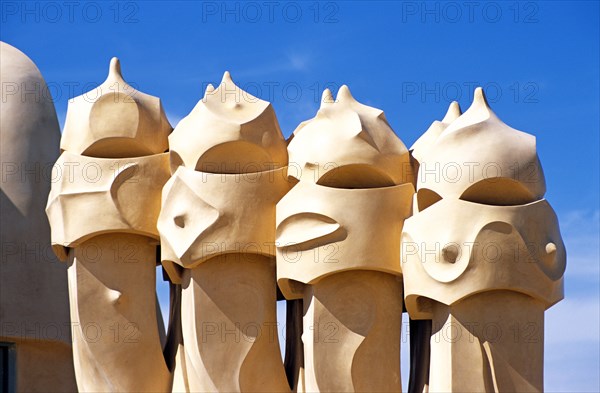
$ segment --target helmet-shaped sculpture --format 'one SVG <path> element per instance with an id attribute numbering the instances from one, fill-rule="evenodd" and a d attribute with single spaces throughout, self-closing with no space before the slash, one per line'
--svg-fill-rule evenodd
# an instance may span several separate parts
<path id="1" fill-rule="evenodd" d="M 414 187 L 411 182 L 413 178 L 408 150 L 391 129 L 382 111 L 359 103 L 351 95 L 347 86 L 341 86 L 335 102 L 329 90 L 324 91 L 321 107 L 314 118 L 301 124 L 296 130 L 288 147 L 290 158 L 290 175 L 299 181 L 277 206 L 277 244 L 278 282 L 287 299 L 304 299 L 303 336 L 305 368 L 299 378 L 300 391 L 399 391 L 401 387 L 399 359 L 402 305 L 402 285 L 399 259 L 400 237 L 404 219 L 409 216 Z M 372 362 L 375 352 L 379 361 Z"/>
<path id="2" fill-rule="evenodd" d="M 405 298 L 407 308 L 412 319 L 433 319 L 429 391 L 541 391 L 543 387 L 543 311 L 563 298 L 562 276 L 565 269 L 565 251 L 555 214 L 546 200 L 542 199 L 545 191 L 544 177 L 536 152 L 535 137 L 507 126 L 490 109 L 482 89 L 477 88 L 471 108 L 451 122 L 444 122 L 437 137 L 426 136 L 415 145 L 413 155 L 419 159 L 415 213 L 404 226 L 402 250 L 402 267 L 405 278 Z M 447 340 L 449 333 L 460 338 Z"/>
<path id="3" fill-rule="evenodd" d="M 171 375 L 163 357 L 161 343 L 162 319 L 157 313 L 155 289 L 156 250 L 159 238 L 156 226 L 160 205 L 160 191 L 169 176 L 167 137 L 171 129 L 158 98 L 134 90 L 122 78 L 118 59 L 112 58 L 108 79 L 94 90 L 74 99 L 69 106 L 61 146 L 63 151 L 55 166 L 57 182 L 53 184 L 46 209 L 51 224 L 53 247 L 61 259 L 67 260 L 74 354 L 77 383 L 80 391 L 141 391 L 166 392 L 171 390 Z"/>
<path id="4" fill-rule="evenodd" d="M 235 85 L 227 71 L 218 89 L 208 86 L 204 97 L 186 118 L 179 123 L 170 137 L 172 177 L 164 187 L 158 228 L 161 235 L 162 262 L 168 273 L 182 284 L 182 321 L 188 384 L 192 391 L 275 391 L 280 392 L 289 390 L 280 356 L 276 330 L 275 229 L 275 207 L 278 200 L 288 191 L 286 146 L 273 109 L 269 103 L 252 96 Z"/>

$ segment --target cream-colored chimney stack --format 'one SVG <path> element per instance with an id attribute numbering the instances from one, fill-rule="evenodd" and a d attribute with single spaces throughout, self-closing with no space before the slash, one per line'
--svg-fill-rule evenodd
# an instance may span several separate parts
<path id="1" fill-rule="evenodd" d="M 169 177 L 168 135 L 172 131 L 159 99 L 136 90 L 123 80 L 118 59 L 112 58 L 107 80 L 93 90 L 72 100 L 69 104 L 61 145 L 62 153 L 55 166 L 54 180 L 46 211 L 52 228 L 52 244 L 57 255 L 67 262 L 75 367 L 78 389 L 83 392 L 145 391 L 150 392 L 170 392 L 172 378 L 163 357 L 160 334 L 164 327 L 158 325 L 155 289 L 156 256 L 159 237 L 156 224 L 160 208 L 161 189 Z"/>
<path id="2" fill-rule="evenodd" d="M 431 360 L 429 375 L 429 392 L 502 391 L 543 391 L 544 310 L 563 299 L 563 274 L 565 270 L 566 256 L 555 213 L 544 198 L 545 180 L 536 151 L 535 137 L 507 126 L 490 110 L 482 89 L 477 88 L 471 107 L 463 114 L 443 122 L 441 133 L 416 146 L 413 153 L 419 162 L 415 215 L 406 221 L 402 241 L 402 261 L 406 306 L 412 319 L 432 319 Z"/>
<path id="3" fill-rule="evenodd" d="M 304 368 L 300 373 L 298 391 L 312 392 L 323 391 L 349 392 L 370 391 L 401 391 L 400 360 L 402 297 L 402 273 L 400 267 L 400 240 L 404 219 L 410 215 L 414 191 L 409 152 L 390 127 L 382 111 L 359 103 L 351 95 L 347 86 L 341 86 L 335 102 L 329 90 L 324 91 L 320 109 L 314 118 L 301 124 L 296 130 L 288 147 L 290 166 L 289 173 L 299 181 L 277 205 L 277 272 L 280 288 L 287 299 L 303 299 L 303 332 Z"/>
<path id="4" fill-rule="evenodd" d="M 160 233 L 163 265 L 173 279 L 182 285 L 182 321 L 188 389 L 192 391 L 247 392 L 289 392 L 278 343 L 276 309 L 275 242 L 275 205 L 288 190 L 286 146 L 272 104 L 252 96 L 235 85 L 227 71 L 218 88 L 208 87 L 204 97 L 186 118 L 181 120 L 169 138 L 172 176 L 163 189 L 162 208 L 158 223 Z"/>

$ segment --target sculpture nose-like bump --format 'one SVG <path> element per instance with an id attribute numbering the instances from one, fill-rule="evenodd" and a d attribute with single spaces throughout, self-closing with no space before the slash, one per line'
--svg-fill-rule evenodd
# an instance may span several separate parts
<path id="1" fill-rule="evenodd" d="M 108 299 L 110 300 L 113 305 L 117 305 L 121 304 L 125 301 L 125 297 L 121 291 L 109 289 L 107 295 Z"/>
<path id="2" fill-rule="evenodd" d="M 552 242 L 547 243 L 547 244 L 545 248 L 546 253 L 549 255 L 555 254 L 557 249 L 555 244 Z"/>
<path id="3" fill-rule="evenodd" d="M 557 248 L 556 244 L 552 242 L 548 242 L 545 247 L 544 250 L 546 255 L 541 258 L 544 264 L 549 268 L 556 266 L 557 256 Z"/>

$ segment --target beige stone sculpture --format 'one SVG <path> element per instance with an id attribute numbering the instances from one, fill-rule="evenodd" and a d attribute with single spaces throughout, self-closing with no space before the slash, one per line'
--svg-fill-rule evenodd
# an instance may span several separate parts
<path id="1" fill-rule="evenodd" d="M 50 230 L 44 209 L 50 187 L 52 166 L 58 155 L 60 132 L 57 117 L 47 85 L 35 64 L 23 53 L 9 44 L 0 41 L 0 84 L 2 88 L 2 102 L 0 106 L 0 153 L 2 173 L 0 188 L 0 240 L 1 244 L 0 277 L 0 347 L 3 366 L 9 371 L 1 377 L 0 391 L 4 388 L 27 392 L 70 392 L 76 389 L 71 344 L 66 267 L 58 262 L 50 247 Z"/>
<path id="2" fill-rule="evenodd" d="M 275 235 L 275 205 L 290 187 L 287 177 L 287 150 L 273 108 L 269 103 L 252 96 L 236 86 L 226 71 L 219 88 L 208 87 L 204 97 L 186 118 L 182 119 L 169 138 L 172 176 L 163 189 L 161 210 L 158 224 L 161 240 L 161 260 L 173 280 L 182 284 L 182 319 L 187 387 L 191 391 L 250 392 L 280 392 L 289 390 L 279 350 L 276 314 Z"/>
<path id="3" fill-rule="evenodd" d="M 279 286 L 287 299 L 303 299 L 303 320 L 304 368 L 300 373 L 297 391 L 315 392 L 320 391 L 401 391 L 400 354 L 402 301 L 402 283 L 399 259 L 400 239 L 404 219 L 410 215 L 413 187 L 409 153 L 403 143 L 395 136 L 382 111 L 359 103 L 352 96 L 345 85 L 339 91 L 335 103 L 329 89 L 324 92 L 321 107 L 314 118 L 301 124 L 295 131 L 288 146 L 290 166 L 289 173 L 298 183 L 277 205 L 277 274 Z"/>
<path id="4" fill-rule="evenodd" d="M 414 146 L 413 156 L 419 161 L 416 201 L 413 216 L 405 222 L 402 240 L 402 266 L 406 306 L 412 319 L 431 319 L 430 356 L 429 381 L 423 388 L 430 392 L 543 391 L 543 348 L 544 310 L 562 299 L 566 255 L 555 214 L 546 200 L 542 199 L 545 192 L 544 176 L 537 156 L 534 137 L 505 125 L 489 108 L 482 89 L 477 88 L 471 107 L 463 114 L 452 107 L 443 122 L 435 124 Z"/>
<path id="5" fill-rule="evenodd" d="M 358 103 L 344 85 L 335 99 L 326 89 L 316 117 L 300 124 L 286 143 L 272 105 L 236 87 L 227 71 L 217 89 L 210 85 L 191 113 L 172 130 L 159 99 L 138 91 L 124 81 L 117 58 L 112 60 L 106 82 L 70 102 L 58 157 L 58 121 L 42 76 L 31 60 L 10 45 L 0 43 L 3 96 L 0 124 L 2 170 L 1 203 L 0 351 L 2 363 L 2 389 L 24 391 L 155 392 L 401 392 L 400 353 L 403 307 L 410 313 L 411 365 L 409 392 L 456 392 L 543 391 L 544 311 L 562 299 L 566 254 L 555 213 L 544 198 L 545 182 L 533 136 L 506 126 L 491 110 L 480 87 L 471 106 L 463 115 L 457 102 L 451 104 L 443 120 L 434 122 L 409 151 L 393 131 L 381 110 Z M 165 334 L 156 299 L 156 266 L 160 263 L 171 284 L 169 334 Z M 277 298 L 288 300 L 285 363 L 280 355 L 276 309 Z M 49 193 L 45 216 L 40 198 Z M 47 248 L 67 264 L 61 266 Z"/>
<path id="6" fill-rule="evenodd" d="M 53 183 L 46 211 L 52 227 L 52 244 L 57 255 L 68 262 L 68 277 L 75 367 L 78 389 L 83 392 L 147 391 L 166 392 L 171 390 L 171 375 L 164 359 L 161 344 L 161 330 L 158 323 L 155 290 L 155 273 L 157 249 L 159 236 L 156 227 L 160 206 L 161 189 L 169 177 L 168 138 L 171 129 L 159 99 L 135 90 L 123 80 L 118 59 L 112 58 L 107 80 L 93 91 L 73 99 L 69 105 L 61 146 L 63 151 L 54 168 Z"/>

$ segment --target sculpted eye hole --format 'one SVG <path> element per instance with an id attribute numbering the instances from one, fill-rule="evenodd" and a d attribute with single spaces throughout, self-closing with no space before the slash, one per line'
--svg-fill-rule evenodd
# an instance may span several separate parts
<path id="1" fill-rule="evenodd" d="M 460 197 L 461 200 L 482 204 L 490 205 L 505 206 L 521 205 L 533 202 L 537 200 L 536 196 L 531 193 L 521 182 L 510 178 L 499 177 L 497 178 L 490 178 L 479 181 L 467 188 Z"/>
<path id="2" fill-rule="evenodd" d="M 258 145 L 244 141 L 235 141 L 219 144 L 205 151 L 196 163 L 195 170 L 207 173 L 225 173 L 229 174 L 244 173 L 253 173 L 273 169 L 275 163 L 269 153 L 264 149 Z"/>
<path id="3" fill-rule="evenodd" d="M 439 194 L 429 189 L 423 188 L 417 191 L 417 197 L 418 211 L 422 211 L 426 209 L 436 203 L 443 199 Z"/>
<path id="4" fill-rule="evenodd" d="M 142 109 L 129 95 L 115 91 L 108 94 L 103 95 L 92 105 L 89 122 L 94 142 L 85 149 L 83 155 L 92 157 L 119 158 L 150 155 L 154 153 L 138 138 L 141 119 L 145 116 Z"/>
<path id="5" fill-rule="evenodd" d="M 395 184 L 391 177 L 379 169 L 373 166 L 364 164 L 350 164 L 336 167 L 326 172 L 318 179 L 317 184 L 328 187 L 349 189 L 362 188 L 374 188 L 394 186 Z"/>

